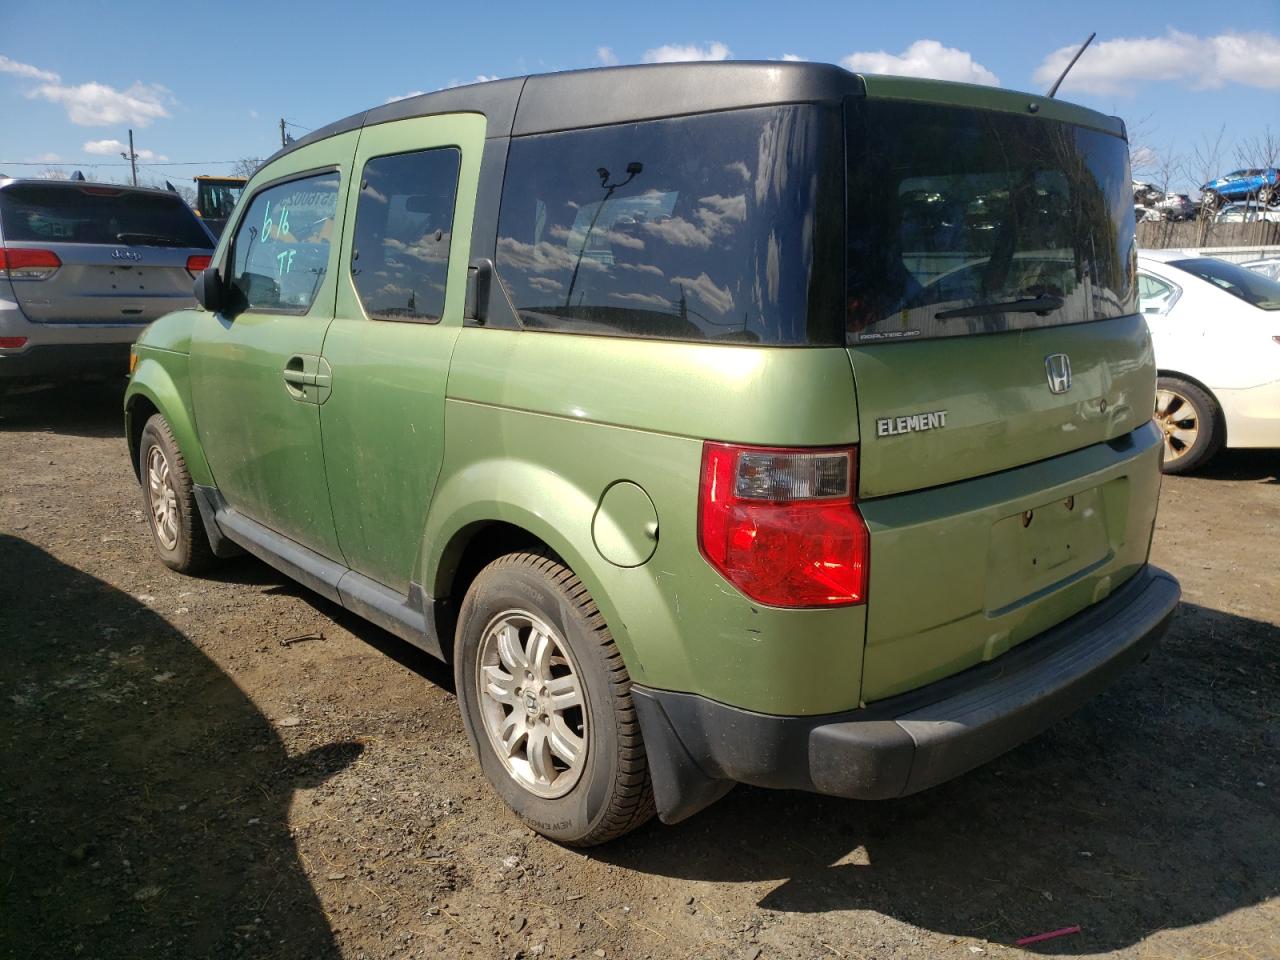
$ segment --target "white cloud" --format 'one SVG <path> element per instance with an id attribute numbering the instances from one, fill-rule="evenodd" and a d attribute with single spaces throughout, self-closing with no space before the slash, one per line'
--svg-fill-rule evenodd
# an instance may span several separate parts
<path id="1" fill-rule="evenodd" d="M 730 290 L 727 286 L 723 289 L 718 287 L 705 272 L 701 272 L 697 278 L 677 277 L 672 278 L 671 282 L 692 293 L 715 313 L 723 315 L 734 307 L 734 299 Z"/>
<path id="2" fill-rule="evenodd" d="M 596 58 L 603 66 L 611 66 L 619 64 L 619 60 L 613 49 L 607 46 L 601 46 L 596 49 Z"/>
<path id="3" fill-rule="evenodd" d="M 128 144 L 116 139 L 104 139 L 83 143 L 82 150 L 86 153 L 96 155 L 109 155 L 128 154 Z M 154 153 L 151 149 L 134 147 L 139 161 L 156 161 L 163 162 L 169 160 L 166 155 Z"/>
<path id="4" fill-rule="evenodd" d="M 15 61 L 4 55 L 0 55 L 0 73 L 7 73 L 27 79 L 48 83 L 56 83 L 60 81 L 60 76 L 55 72 L 43 70 L 32 65 Z"/>
<path id="5" fill-rule="evenodd" d="M 384 100 L 384 104 L 387 104 L 401 100 L 423 95 L 427 91 L 417 90 L 413 90 L 401 95 L 393 95 Z"/>
<path id="6" fill-rule="evenodd" d="M 704 46 L 693 44 L 668 44 L 645 51 L 643 58 L 644 63 L 662 63 L 696 61 L 719 61 L 729 59 L 732 55 L 731 51 L 724 43 L 713 41 Z"/>
<path id="7" fill-rule="evenodd" d="M 260 115 L 259 115 L 258 111 L 254 109 L 249 109 L 249 115 L 251 119 L 258 119 Z"/>
<path id="8" fill-rule="evenodd" d="M 494 81 L 500 79 L 498 75 L 491 75 L 477 74 L 474 79 L 468 80 L 463 80 L 453 79 L 447 84 L 448 88 L 453 88 L 461 86 Z"/>
<path id="9" fill-rule="evenodd" d="M 56 152 L 45 152 L 27 158 L 27 163 L 61 163 L 62 157 Z"/>
<path id="10" fill-rule="evenodd" d="M 790 53 L 785 53 L 781 59 L 786 62 L 805 62 L 806 58 L 796 54 Z"/>
<path id="11" fill-rule="evenodd" d="M 154 84 L 135 83 L 126 90 L 120 91 L 108 85 L 94 82 L 68 86 L 55 83 L 46 83 L 27 93 L 27 98 L 41 98 L 63 105 L 72 123 L 83 126 L 97 126 L 127 124 L 141 128 L 149 126 L 153 120 L 170 117 L 167 106 L 173 100 L 165 87 Z"/>
<path id="12" fill-rule="evenodd" d="M 1134 93 L 1138 84 L 1145 82 L 1174 82 L 1193 89 L 1215 89 L 1231 83 L 1267 89 L 1280 89 L 1280 36 L 1260 32 L 1245 34 L 1226 33 L 1203 37 L 1170 29 L 1161 37 L 1116 38 L 1090 46 L 1063 82 L 1062 90 L 1114 96 Z M 1057 79 L 1078 47 L 1062 47 L 1048 55 L 1034 73 L 1034 83 L 1047 88 Z"/>
<path id="13" fill-rule="evenodd" d="M 855 52 L 842 59 L 840 63 L 853 72 L 895 75 L 957 81 L 998 86 L 1000 81 L 993 72 L 974 60 L 971 54 L 966 51 L 943 46 L 940 42 L 930 39 L 915 40 L 902 54 L 891 54 L 884 51 Z"/>

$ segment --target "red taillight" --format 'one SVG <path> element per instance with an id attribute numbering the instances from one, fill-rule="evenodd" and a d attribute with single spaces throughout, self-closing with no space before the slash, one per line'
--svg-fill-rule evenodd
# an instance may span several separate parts
<path id="1" fill-rule="evenodd" d="M 61 265 L 61 261 L 57 254 L 49 250 L 22 248 L 0 248 L 0 270 L 6 270 L 10 280 L 42 280 L 53 274 Z"/>
<path id="2" fill-rule="evenodd" d="M 187 258 L 186 268 L 193 276 L 207 268 L 211 262 L 211 255 L 192 255 Z"/>
<path id="3" fill-rule="evenodd" d="M 11 337 L 0 337 L 0 349 L 15 349 L 23 347 L 27 341 L 27 337 L 16 336 Z"/>
<path id="4" fill-rule="evenodd" d="M 705 558 L 731 583 L 749 597 L 769 606 L 812 607 L 865 603 L 869 553 L 869 532 L 852 499 L 856 478 L 856 448 L 774 448 L 705 443 L 703 454 L 699 509 L 699 546 Z"/>

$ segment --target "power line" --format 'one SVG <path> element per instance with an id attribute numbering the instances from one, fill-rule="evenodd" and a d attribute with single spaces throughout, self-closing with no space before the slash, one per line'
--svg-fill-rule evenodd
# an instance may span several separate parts
<path id="1" fill-rule="evenodd" d="M 75 161 L 59 161 L 55 162 L 41 161 L 0 161 L 0 166 L 76 167 L 129 167 L 130 163 Z M 238 163 L 238 160 L 205 160 L 207 161 L 153 162 L 139 162 L 136 166 L 143 167 L 197 166 Z"/>

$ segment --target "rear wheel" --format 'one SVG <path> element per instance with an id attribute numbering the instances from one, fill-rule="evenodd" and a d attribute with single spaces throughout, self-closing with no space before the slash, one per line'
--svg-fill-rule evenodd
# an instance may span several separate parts
<path id="1" fill-rule="evenodd" d="M 630 692 L 630 680 L 607 626 L 585 587 L 567 567 L 547 556 L 525 553 L 503 556 L 482 570 L 466 594 L 459 617 L 455 658 L 456 688 L 463 719 L 487 779 L 512 810 L 539 833 L 563 843 L 584 846 L 606 842 L 643 824 L 655 812 L 646 756 Z"/>
<path id="2" fill-rule="evenodd" d="M 1161 376 L 1158 380 L 1156 397 L 1155 420 L 1162 430 L 1164 442 L 1163 471 L 1170 474 L 1180 474 L 1192 471 L 1206 463 L 1222 446 L 1225 438 L 1221 414 L 1215 402 L 1206 392 L 1194 384 L 1178 378 Z"/>
<path id="3" fill-rule="evenodd" d="M 193 485 L 187 467 L 169 426 L 163 415 L 155 414 L 144 425 L 139 445 L 139 473 L 143 489 L 144 510 L 156 551 L 163 563 L 176 571 L 188 574 L 197 574 L 212 565 L 213 554 L 195 502 Z"/>

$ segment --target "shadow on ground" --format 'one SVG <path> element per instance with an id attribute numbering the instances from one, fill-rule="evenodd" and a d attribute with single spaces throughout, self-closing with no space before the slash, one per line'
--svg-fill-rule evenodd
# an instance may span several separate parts
<path id="1" fill-rule="evenodd" d="M 1189 476 L 1207 479 L 1249 481 L 1261 481 L 1273 484 L 1280 484 L 1280 450 L 1237 449 L 1221 451 L 1205 466 Z"/>
<path id="2" fill-rule="evenodd" d="M 649 829 L 590 855 L 639 871 L 698 880 L 776 882 L 759 906 L 795 915 L 867 909 L 937 933 L 1011 943 L 1019 937 L 1079 924 L 1083 934 L 1033 946 L 1045 954 L 1116 950 L 1136 943 L 1160 928 L 1193 926 L 1280 895 L 1280 738 L 1275 711 L 1280 698 L 1280 628 L 1193 605 L 1184 605 L 1164 646 L 1083 712 L 985 768 L 924 794 L 894 802 L 864 803 L 739 787 L 720 803 L 678 827 Z"/>
<path id="3" fill-rule="evenodd" d="M 333 743 L 291 756 L 276 730 L 234 683 L 184 636 L 137 600 L 61 563 L 25 541 L 0 535 L 0 644 L 5 662 L 0 688 L 0 956 L 96 957 L 261 956 L 321 958 L 337 955 L 329 924 L 301 865 L 286 823 L 294 788 L 314 786 L 351 763 L 362 749 L 355 743 Z"/>
<path id="4" fill-rule="evenodd" d="M 13 432 L 25 431 L 48 432 L 68 436 L 101 437 L 124 436 L 123 401 L 125 381 L 121 379 L 109 381 L 81 381 L 19 389 L 0 398 L 0 431 Z"/>
<path id="5" fill-rule="evenodd" d="M 263 593 L 291 596 L 301 600 L 361 641 L 432 684 L 454 694 L 454 678 L 452 665 L 444 662 L 410 643 L 307 588 L 262 561 L 248 555 L 242 555 L 219 563 L 211 572 L 203 574 L 204 579 L 256 588 Z"/>

